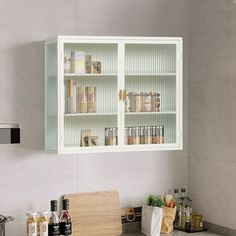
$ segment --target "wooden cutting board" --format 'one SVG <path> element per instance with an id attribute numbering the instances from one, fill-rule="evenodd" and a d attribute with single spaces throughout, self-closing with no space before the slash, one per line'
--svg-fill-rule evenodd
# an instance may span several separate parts
<path id="1" fill-rule="evenodd" d="M 100 192 L 95 192 L 75 194 L 69 194 L 64 196 L 64 199 L 69 199 L 70 207 L 70 212 L 72 219 L 72 224 L 73 236 L 117 236 L 122 234 L 121 215 L 119 200 L 119 195 L 118 191 L 104 191 Z"/>

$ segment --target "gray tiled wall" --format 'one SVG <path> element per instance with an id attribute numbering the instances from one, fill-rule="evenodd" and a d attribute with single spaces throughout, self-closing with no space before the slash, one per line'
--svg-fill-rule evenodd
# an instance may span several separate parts
<path id="1" fill-rule="evenodd" d="M 188 148 L 189 152 L 188 171 L 189 188 L 196 213 L 204 214 L 207 221 L 230 228 L 236 229 L 235 219 L 236 217 L 236 191 L 235 187 L 236 173 L 236 159 L 235 155 L 236 151 L 235 139 L 236 127 L 236 108 L 235 104 L 236 96 L 236 11 L 236 5 L 233 0 L 192 0 L 191 2 L 189 62 L 190 60 L 189 75 L 189 144 Z"/>

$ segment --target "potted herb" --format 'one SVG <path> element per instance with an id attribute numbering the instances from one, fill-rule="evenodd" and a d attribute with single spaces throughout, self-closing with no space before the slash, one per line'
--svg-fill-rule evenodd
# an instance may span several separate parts
<path id="1" fill-rule="evenodd" d="M 162 208 L 164 204 L 164 201 L 162 197 L 158 195 L 153 195 L 149 194 L 147 198 L 145 203 L 142 209 L 142 216 L 141 229 L 142 233 L 143 233 L 148 236 L 158 236 L 160 235 L 162 219 Z"/>

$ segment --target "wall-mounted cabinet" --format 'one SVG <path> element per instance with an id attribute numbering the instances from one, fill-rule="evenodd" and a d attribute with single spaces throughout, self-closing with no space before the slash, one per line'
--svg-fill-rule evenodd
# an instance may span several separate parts
<path id="1" fill-rule="evenodd" d="M 54 150 L 61 154 L 69 153 L 128 151 L 159 150 L 182 150 L 182 38 L 126 37 L 92 37 L 70 36 L 59 36 L 56 40 L 46 41 L 45 52 L 46 61 L 45 82 L 45 150 Z"/>

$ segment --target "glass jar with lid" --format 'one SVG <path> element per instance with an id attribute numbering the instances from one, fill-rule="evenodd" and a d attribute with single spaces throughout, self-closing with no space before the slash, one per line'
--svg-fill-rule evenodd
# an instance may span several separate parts
<path id="1" fill-rule="evenodd" d="M 151 110 L 151 97 L 150 93 L 145 93 L 143 92 L 140 94 L 141 98 L 141 112 L 150 112 Z"/>
<path id="2" fill-rule="evenodd" d="M 37 236 L 37 212 L 29 212 L 31 213 L 27 213 L 27 236 Z"/>
<path id="3" fill-rule="evenodd" d="M 151 111 L 154 112 L 159 112 L 160 110 L 160 94 L 155 92 L 152 92 L 151 95 Z"/>
<path id="4" fill-rule="evenodd" d="M 130 112 L 136 112 L 137 108 L 136 107 L 136 101 L 137 93 L 131 92 L 127 95 L 129 96 L 130 110 L 129 108 Z"/>

